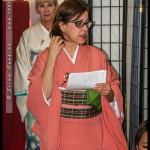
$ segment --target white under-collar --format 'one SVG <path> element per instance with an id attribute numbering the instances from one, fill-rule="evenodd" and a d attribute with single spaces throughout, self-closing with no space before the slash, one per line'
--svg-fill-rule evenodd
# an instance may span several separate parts
<path id="1" fill-rule="evenodd" d="M 48 31 L 41 23 L 40 21 L 39 23 L 41 27 L 45 33 L 45 34 L 49 35 L 50 30 Z"/>
<path id="2" fill-rule="evenodd" d="M 63 49 L 66 53 L 69 58 L 72 62 L 74 65 L 75 63 L 76 57 L 78 52 L 79 46 L 78 44 L 73 57 L 72 59 L 70 56 L 64 47 L 63 48 Z"/>

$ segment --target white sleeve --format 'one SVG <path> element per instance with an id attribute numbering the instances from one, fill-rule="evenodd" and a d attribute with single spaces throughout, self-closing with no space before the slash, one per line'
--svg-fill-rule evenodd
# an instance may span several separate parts
<path id="1" fill-rule="evenodd" d="M 22 120 L 23 122 L 26 116 L 26 112 L 27 114 L 28 110 L 26 106 L 26 101 L 28 93 L 28 89 L 29 81 L 27 79 L 29 73 L 31 69 L 30 60 L 30 52 L 28 48 L 28 40 L 29 30 L 27 29 L 22 35 L 20 39 L 20 41 L 16 49 L 16 60 L 14 66 L 14 93 L 16 97 L 17 95 L 16 103 L 21 115 Z"/>
<path id="2" fill-rule="evenodd" d="M 49 106 L 50 106 L 51 96 L 49 100 L 47 100 L 43 91 L 43 87 L 42 89 L 43 95 L 45 101 L 48 105 Z"/>
<path id="3" fill-rule="evenodd" d="M 123 117 L 123 115 L 119 108 L 115 97 L 113 98 L 113 102 L 110 102 L 110 104 L 112 107 L 117 117 L 118 118 Z"/>
<path id="4" fill-rule="evenodd" d="M 27 98 L 27 96 L 17 96 L 16 99 L 16 104 L 19 110 L 21 117 L 21 121 L 24 122 L 28 112 L 28 110 L 26 106 Z"/>

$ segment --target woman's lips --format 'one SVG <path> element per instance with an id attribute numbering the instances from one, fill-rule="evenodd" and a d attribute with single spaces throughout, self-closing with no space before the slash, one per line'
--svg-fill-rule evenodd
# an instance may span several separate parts
<path id="1" fill-rule="evenodd" d="M 46 15 L 46 17 L 51 15 L 49 14 L 44 14 L 45 17 Z"/>
<path id="2" fill-rule="evenodd" d="M 81 38 L 86 39 L 87 35 L 86 37 L 86 34 L 82 34 L 84 35 L 80 35 Z"/>

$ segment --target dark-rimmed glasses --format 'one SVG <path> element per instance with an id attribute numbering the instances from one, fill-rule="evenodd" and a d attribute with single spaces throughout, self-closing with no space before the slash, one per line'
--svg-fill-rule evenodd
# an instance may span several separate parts
<path id="1" fill-rule="evenodd" d="M 70 21 L 68 22 L 75 23 L 78 28 L 82 28 L 85 24 L 87 27 L 88 28 L 90 28 L 92 25 L 93 24 L 92 21 L 89 21 L 85 23 L 82 21 Z"/>

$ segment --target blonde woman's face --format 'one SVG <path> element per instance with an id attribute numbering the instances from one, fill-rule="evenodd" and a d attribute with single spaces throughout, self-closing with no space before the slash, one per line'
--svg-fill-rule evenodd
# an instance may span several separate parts
<path id="1" fill-rule="evenodd" d="M 47 22 L 51 22 L 53 18 L 53 16 L 55 12 L 56 6 L 53 4 L 49 2 L 45 2 L 40 4 L 39 5 L 36 9 L 35 7 L 35 10 L 38 15 L 40 15 L 41 23 L 42 21 Z"/>
<path id="2" fill-rule="evenodd" d="M 138 147 L 137 145 L 137 150 L 148 150 L 148 132 L 147 131 L 145 132 L 144 133 L 142 136 L 140 141 L 139 142 Z"/>

